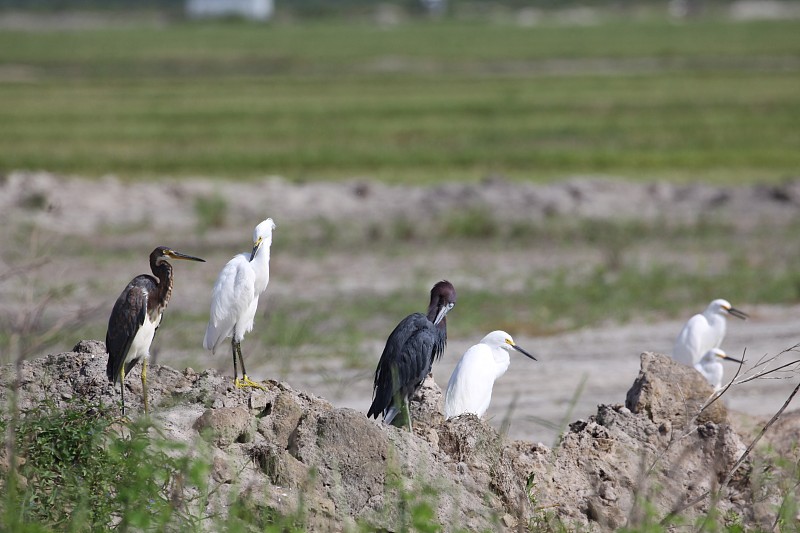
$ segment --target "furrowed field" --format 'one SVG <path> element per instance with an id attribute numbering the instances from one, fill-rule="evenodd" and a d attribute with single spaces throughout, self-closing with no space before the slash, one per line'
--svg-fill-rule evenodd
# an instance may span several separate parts
<path id="1" fill-rule="evenodd" d="M 636 179 L 775 181 L 797 173 L 800 166 L 800 22 L 648 21 L 608 21 L 586 26 L 492 24 L 460 22 L 414 22 L 386 28 L 354 23 L 258 26 L 243 24 L 193 25 L 80 31 L 0 32 L 0 170 L 28 168 L 91 176 L 113 173 L 131 178 L 202 175 L 241 178 L 277 174 L 293 180 L 363 177 L 403 183 L 430 183 L 446 180 L 477 180 L 492 174 L 518 179 L 549 180 L 576 174 L 604 174 Z"/>

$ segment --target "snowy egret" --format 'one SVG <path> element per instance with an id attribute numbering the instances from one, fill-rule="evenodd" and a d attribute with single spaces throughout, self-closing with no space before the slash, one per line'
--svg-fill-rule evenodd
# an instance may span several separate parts
<path id="1" fill-rule="evenodd" d="M 708 382 L 714 387 L 715 392 L 722 388 L 723 370 L 723 366 L 720 361 L 720 359 L 737 363 L 743 364 L 742 360 L 730 357 L 720 348 L 712 348 L 703 355 L 699 362 L 694 365 L 694 368 L 703 375 Z"/>
<path id="2" fill-rule="evenodd" d="M 368 412 L 368 417 L 378 417 L 382 412 L 385 423 L 393 423 L 400 412 L 406 409 L 408 428 L 412 430 L 408 401 L 418 389 L 431 370 L 433 362 L 443 355 L 447 340 L 446 315 L 456 303 L 456 293 L 454 287 L 450 282 L 443 280 L 434 285 L 430 293 L 430 303 L 426 314 L 414 313 L 403 319 L 390 334 L 376 369 L 374 381 L 373 401 Z"/>
<path id="3" fill-rule="evenodd" d="M 509 350 L 514 349 L 533 360 L 537 359 L 524 349 L 516 345 L 511 336 L 503 331 L 497 330 L 488 334 L 477 344 L 469 348 L 459 361 L 450 378 L 445 397 L 445 415 L 447 419 L 466 413 L 472 413 L 480 417 L 484 414 L 490 403 L 494 382 L 506 372 L 510 364 Z"/>
<path id="4" fill-rule="evenodd" d="M 675 342 L 673 350 L 673 358 L 680 363 L 692 366 L 696 365 L 707 351 L 720 346 L 726 331 L 726 316 L 730 315 L 742 319 L 748 318 L 747 314 L 733 307 L 726 299 L 714 299 L 702 313 L 692 316 L 682 329 Z"/>
<path id="5" fill-rule="evenodd" d="M 109 355 L 107 366 L 107 377 L 114 385 L 121 382 L 122 413 L 125 413 L 124 392 L 124 378 L 141 358 L 143 363 L 141 375 L 145 415 L 149 411 L 146 381 L 146 373 L 150 347 L 161 321 L 162 315 L 170 299 L 173 286 L 173 267 L 166 259 L 176 259 L 206 262 L 202 259 L 177 252 L 161 245 L 152 251 L 149 258 L 151 270 L 155 277 L 145 274 L 135 277 L 124 289 L 114 305 L 108 324 L 106 339 L 106 348 Z"/>
<path id="6" fill-rule="evenodd" d="M 254 231 L 252 251 L 235 255 L 222 269 L 213 288 L 209 319 L 203 343 L 204 348 L 210 350 L 215 354 L 218 347 L 225 338 L 231 337 L 234 369 L 234 383 L 237 388 L 250 387 L 265 388 L 249 379 L 246 372 L 240 345 L 246 332 L 250 332 L 253 328 L 259 297 L 266 289 L 269 281 L 269 267 L 272 233 L 276 226 L 272 219 L 268 218 L 257 225 Z M 242 380 L 238 378 L 237 356 L 242 369 Z"/>

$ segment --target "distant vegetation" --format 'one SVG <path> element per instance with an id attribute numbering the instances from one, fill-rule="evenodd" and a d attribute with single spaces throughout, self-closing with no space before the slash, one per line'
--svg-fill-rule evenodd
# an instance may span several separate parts
<path id="1" fill-rule="evenodd" d="M 625 20 L 611 16 L 587 25 L 539 24 L 527 28 L 513 21 L 408 20 L 389 27 L 353 22 L 256 25 L 240 23 L 173 23 L 165 27 L 111 28 L 79 31 L 0 31 L 0 171 L 29 168 L 96 176 L 112 173 L 132 177 L 208 175 L 239 178 L 279 173 L 293 180 L 357 177 L 417 183 L 480 179 L 488 175 L 544 180 L 577 174 L 607 174 L 639 179 L 776 180 L 797 174 L 800 164 L 800 64 L 800 21 L 735 23 L 707 18 L 681 23 L 660 19 Z"/>
<path id="2" fill-rule="evenodd" d="M 559 9 L 577 7 L 603 8 L 624 11 L 639 8 L 643 6 L 664 6 L 663 0 L 485 0 L 450 0 L 448 8 L 450 13 L 477 12 L 485 12 L 492 9 L 521 9 L 525 8 L 548 9 Z M 178 11 L 182 9 L 186 0 L 0 0 L 0 9 L 33 10 L 119 10 L 157 9 L 167 11 Z M 378 3 L 373 0 L 275 0 L 275 5 L 278 10 L 297 16 L 308 17 L 337 17 L 373 11 Z M 420 12 L 426 2 L 419 0 L 383 0 L 379 4 L 404 10 L 410 13 Z M 704 8 L 729 5 L 737 0 L 693 0 Z M 791 2 L 798 0 L 783 0 Z"/>

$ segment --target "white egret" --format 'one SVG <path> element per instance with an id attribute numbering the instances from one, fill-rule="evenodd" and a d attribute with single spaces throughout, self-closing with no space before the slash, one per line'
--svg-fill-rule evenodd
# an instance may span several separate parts
<path id="1" fill-rule="evenodd" d="M 747 314 L 733 307 L 726 299 L 714 299 L 702 313 L 692 316 L 680 332 L 675 342 L 673 350 L 673 358 L 680 363 L 692 366 L 696 365 L 706 352 L 714 348 L 719 348 L 726 333 L 726 317 L 730 315 L 744 320 L 748 318 Z"/>
<path id="2" fill-rule="evenodd" d="M 426 377 L 431 371 L 432 365 L 444 352 L 447 340 L 446 315 L 456 304 L 456 292 L 454 286 L 445 279 L 434 285 L 430 293 L 430 301 L 427 314 L 413 313 L 405 318 L 397 325 L 388 338 L 375 372 L 373 388 L 373 401 L 366 416 L 376 418 L 382 414 L 385 423 L 399 425 L 406 418 L 409 431 L 412 431 L 411 417 L 407 402 L 419 388 Z M 404 409 L 408 417 L 397 417 Z"/>
<path id="3" fill-rule="evenodd" d="M 730 357 L 721 349 L 717 348 L 712 348 L 703 355 L 699 362 L 694 365 L 694 368 L 703 375 L 708 382 L 714 387 L 715 392 L 721 389 L 724 370 L 720 360 L 725 360 L 741 364 L 744 361 Z"/>
<path id="4" fill-rule="evenodd" d="M 220 272 L 213 289 L 210 310 L 210 317 L 203 343 L 204 347 L 214 353 L 225 338 L 231 337 L 234 369 L 234 383 L 237 388 L 248 387 L 265 388 L 247 377 L 240 345 L 244 335 L 252 330 L 259 297 L 266 290 L 269 280 L 269 264 L 273 230 L 276 226 L 272 219 L 268 218 L 257 225 L 253 234 L 253 251 L 239 254 L 233 257 Z M 238 379 L 237 356 L 242 368 L 242 380 Z"/>
<path id="5" fill-rule="evenodd" d="M 445 397 L 445 415 L 447 419 L 466 413 L 473 413 L 479 417 L 484 414 L 490 404 L 494 381 L 505 373 L 510 364 L 509 350 L 513 349 L 536 361 L 534 356 L 515 344 L 511 336 L 506 332 L 497 330 L 488 334 L 477 344 L 469 348 L 464 354 L 453 371 L 449 381 Z"/>
<path id="6" fill-rule="evenodd" d="M 159 246 L 151 252 L 149 260 L 151 270 L 155 277 L 145 274 L 133 278 L 122 292 L 116 301 L 109 319 L 106 340 L 106 349 L 109 355 L 107 366 L 107 378 L 114 384 L 121 382 L 122 413 L 125 414 L 124 389 L 124 378 L 141 358 L 143 362 L 141 375 L 144 410 L 147 415 L 149 409 L 146 382 L 147 365 L 150 346 L 159 327 L 163 313 L 170 300 L 173 286 L 173 267 L 166 259 L 177 259 L 204 262 L 202 259 L 177 252 L 165 246 Z"/>

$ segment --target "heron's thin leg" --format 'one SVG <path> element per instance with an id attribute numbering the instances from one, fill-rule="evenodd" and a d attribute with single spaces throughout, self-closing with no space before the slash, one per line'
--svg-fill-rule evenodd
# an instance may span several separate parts
<path id="1" fill-rule="evenodd" d="M 242 370 L 243 377 L 247 377 L 247 372 L 246 372 L 242 354 L 241 349 L 241 344 L 237 343 L 236 347 L 237 349 L 238 355 Z"/>
<path id="2" fill-rule="evenodd" d="M 237 383 L 237 387 L 241 388 L 246 387 L 258 388 L 263 390 L 267 390 L 264 386 L 251 380 L 247 375 L 246 371 L 241 350 L 241 345 L 237 341 L 236 345 L 236 349 L 238 353 L 239 361 L 241 365 L 242 369 L 242 380 Z"/>
<path id="3" fill-rule="evenodd" d="M 141 376 L 142 386 L 143 390 L 144 410 L 146 416 L 149 411 L 148 398 L 147 387 L 146 383 L 147 361 L 147 356 L 143 360 L 143 366 Z"/>
<path id="4" fill-rule="evenodd" d="M 121 366 L 120 373 L 121 394 L 122 408 L 122 414 L 124 417 L 125 413 L 124 390 L 124 382 L 125 374 L 124 361 Z"/>
<path id="5" fill-rule="evenodd" d="M 235 338 L 232 338 L 231 342 L 233 358 L 234 372 L 234 381 L 236 385 L 238 382 L 237 355 L 236 350 L 236 343 Z"/>
<path id="6" fill-rule="evenodd" d="M 411 416 L 409 400 L 406 398 L 403 405 L 405 410 L 405 412 L 407 419 L 409 432 L 413 434 L 413 430 Z"/>

